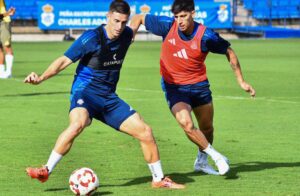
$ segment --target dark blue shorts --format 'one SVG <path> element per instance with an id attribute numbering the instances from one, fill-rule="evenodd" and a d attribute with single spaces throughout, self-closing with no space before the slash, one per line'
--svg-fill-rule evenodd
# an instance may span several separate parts
<path id="1" fill-rule="evenodd" d="M 212 93 L 210 90 L 210 85 L 208 80 L 194 84 L 184 85 L 167 84 L 162 78 L 161 86 L 165 94 L 166 99 L 170 109 L 177 103 L 179 102 L 183 102 L 188 104 L 193 108 L 210 103 L 211 101 L 212 103 Z"/>
<path id="2" fill-rule="evenodd" d="M 117 93 L 110 93 L 107 95 L 102 95 L 91 92 L 85 90 L 83 91 L 76 91 L 71 94 L 70 101 L 71 99 L 70 111 L 77 107 L 81 107 L 86 108 L 89 113 L 91 120 L 94 118 L 101 121 L 117 130 L 119 130 L 121 124 L 130 116 L 137 112 L 131 108 L 128 104 L 118 97 Z"/>

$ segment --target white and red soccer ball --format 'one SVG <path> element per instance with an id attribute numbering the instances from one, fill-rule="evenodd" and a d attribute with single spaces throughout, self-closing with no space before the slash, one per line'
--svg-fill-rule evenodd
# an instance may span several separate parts
<path id="1" fill-rule="evenodd" d="M 92 169 L 88 168 L 81 168 L 72 172 L 71 177 L 70 175 L 69 182 L 70 188 L 73 193 L 77 195 L 90 195 L 98 188 L 99 184 L 99 180 L 96 174 Z"/>

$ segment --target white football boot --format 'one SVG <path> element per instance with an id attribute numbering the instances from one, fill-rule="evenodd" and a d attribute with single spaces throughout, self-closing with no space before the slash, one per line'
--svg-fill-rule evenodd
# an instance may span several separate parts
<path id="1" fill-rule="evenodd" d="M 230 168 L 229 166 L 229 162 L 227 158 L 225 156 L 221 155 L 220 157 L 215 160 L 214 160 L 219 172 L 219 175 L 223 175 L 227 173 L 228 172 Z"/>
<path id="2" fill-rule="evenodd" d="M 3 79 L 11 78 L 12 76 L 12 74 L 6 71 L 2 72 L 0 70 L 0 78 Z"/>
<path id="3" fill-rule="evenodd" d="M 208 157 L 206 153 L 204 153 L 199 150 L 198 149 L 198 154 L 196 159 L 194 163 L 194 171 L 198 172 L 202 172 L 205 173 L 209 175 L 220 175 L 219 172 L 218 172 L 211 167 L 208 163 L 207 157 Z"/>
<path id="4" fill-rule="evenodd" d="M 7 79 L 12 77 L 11 73 L 3 72 L 5 73 L 0 74 L 0 78 L 3 79 Z"/>

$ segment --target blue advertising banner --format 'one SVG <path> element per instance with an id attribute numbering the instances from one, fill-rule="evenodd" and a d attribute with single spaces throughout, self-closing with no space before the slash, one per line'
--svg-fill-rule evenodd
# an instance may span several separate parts
<path id="1" fill-rule="evenodd" d="M 38 25 L 40 29 L 47 30 L 52 30 L 75 29 L 87 29 L 96 27 L 102 24 L 102 23 L 106 23 L 106 16 L 108 8 L 108 4 L 102 3 L 101 4 L 94 2 L 86 2 L 78 3 L 80 2 L 69 3 L 61 1 L 59 2 L 47 2 L 41 1 L 43 2 L 38 2 Z"/>
<path id="2" fill-rule="evenodd" d="M 82 1 L 84 2 L 75 1 L 71 3 L 62 1 L 54 2 L 56 1 L 38 1 L 38 25 L 40 29 L 47 30 L 81 29 L 87 29 L 94 28 L 106 22 L 106 16 L 109 5 L 109 2 L 106 3 L 94 1 Z M 232 26 L 231 7 L 229 2 L 225 2 L 201 1 L 197 0 L 195 2 L 195 20 L 211 28 L 231 28 Z M 173 15 L 170 10 L 172 1 L 158 1 L 151 1 L 147 2 L 141 1 L 130 1 L 132 14 L 148 13 L 156 15 L 173 17 Z"/>
<path id="3" fill-rule="evenodd" d="M 232 22 L 231 7 L 230 2 L 225 2 L 203 1 L 195 1 L 195 21 L 196 21 L 211 28 L 232 28 Z M 138 14 L 143 13 L 148 13 L 161 16 L 165 16 L 172 17 L 173 15 L 171 9 L 172 2 L 160 3 L 162 2 L 152 2 L 142 3 L 136 2 L 136 8 L 135 12 Z"/>

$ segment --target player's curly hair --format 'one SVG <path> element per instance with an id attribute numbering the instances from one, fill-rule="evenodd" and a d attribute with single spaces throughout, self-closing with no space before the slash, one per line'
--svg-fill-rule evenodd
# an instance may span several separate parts
<path id="1" fill-rule="evenodd" d="M 115 12 L 123 14 L 130 15 L 130 7 L 128 3 L 126 1 L 122 0 L 115 0 L 111 2 L 109 9 L 110 12 Z"/>
<path id="2" fill-rule="evenodd" d="M 186 12 L 194 11 L 195 9 L 195 7 L 194 0 L 174 0 L 174 2 L 173 2 L 171 10 L 173 14 L 177 14 L 182 11 L 188 11 Z"/>

